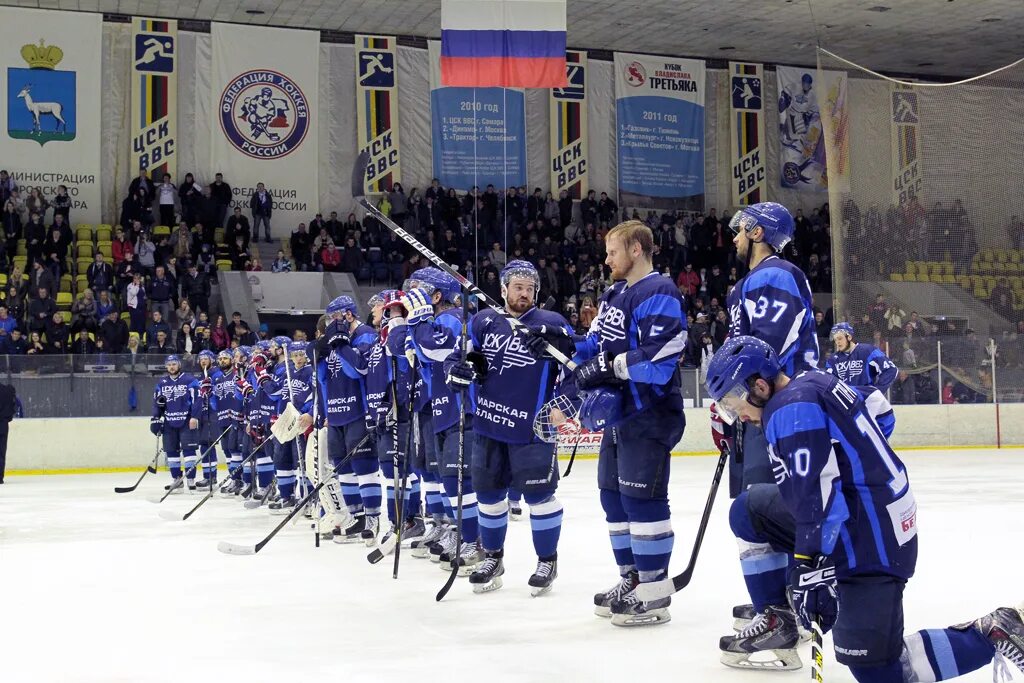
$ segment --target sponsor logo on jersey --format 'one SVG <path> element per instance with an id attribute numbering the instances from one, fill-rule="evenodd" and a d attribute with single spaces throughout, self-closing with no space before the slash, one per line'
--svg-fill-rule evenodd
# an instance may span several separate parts
<path id="1" fill-rule="evenodd" d="M 864 364 L 863 360 L 851 360 L 834 363 L 838 376 L 845 381 L 849 381 L 858 376 L 863 372 Z"/>
<path id="2" fill-rule="evenodd" d="M 600 340 L 602 344 L 624 340 L 626 336 L 625 326 L 626 316 L 622 310 L 613 306 L 607 306 L 603 312 L 599 312 L 599 317 L 598 315 Z"/>
<path id="3" fill-rule="evenodd" d="M 189 385 L 181 384 L 165 384 L 160 387 L 160 393 L 167 398 L 168 401 L 180 400 L 190 393 Z"/>
<path id="4" fill-rule="evenodd" d="M 286 156 L 301 145 L 310 127 L 307 100 L 301 89 L 290 77 L 272 70 L 258 69 L 241 73 L 228 83 L 221 95 L 218 103 L 221 127 L 225 135 L 234 147 L 247 156 L 258 159 L 274 159 Z"/>
<path id="5" fill-rule="evenodd" d="M 488 370 L 496 370 L 500 375 L 507 368 L 521 368 L 536 364 L 536 360 L 530 355 L 522 342 L 521 336 L 516 334 L 509 334 L 487 333 L 484 337 L 482 351 L 488 361 Z"/>

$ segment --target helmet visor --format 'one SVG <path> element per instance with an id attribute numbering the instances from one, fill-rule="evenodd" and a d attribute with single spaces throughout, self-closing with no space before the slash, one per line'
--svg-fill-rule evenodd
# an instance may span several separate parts
<path id="1" fill-rule="evenodd" d="M 717 411 L 723 422 L 729 425 L 733 425 L 736 421 L 739 415 L 739 411 L 747 402 L 747 398 L 749 394 L 748 390 L 743 385 L 737 385 L 716 402 Z"/>
<path id="2" fill-rule="evenodd" d="M 738 234 L 741 229 L 746 232 L 753 230 L 756 227 L 757 223 L 756 219 L 743 211 L 738 211 L 729 222 L 729 228 L 734 234 Z"/>

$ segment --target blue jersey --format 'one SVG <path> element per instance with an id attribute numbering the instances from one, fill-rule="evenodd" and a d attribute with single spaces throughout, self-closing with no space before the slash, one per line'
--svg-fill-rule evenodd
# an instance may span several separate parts
<path id="1" fill-rule="evenodd" d="M 235 384 L 235 370 L 225 373 L 218 368 L 211 372 L 210 377 L 213 384 L 210 399 L 210 408 L 220 427 L 225 428 L 231 423 L 237 421 L 242 409 L 242 397 Z"/>
<path id="2" fill-rule="evenodd" d="M 487 359 L 488 369 L 476 393 L 476 408 L 473 426 L 474 432 L 501 442 L 522 444 L 538 440 L 532 428 L 534 419 L 544 403 L 551 399 L 555 380 L 560 372 L 556 361 L 537 361 L 527 351 L 522 342 L 522 336 L 516 333 L 505 317 L 489 309 L 473 316 L 469 326 L 469 333 L 472 349 L 482 352 Z M 519 317 L 520 322 L 535 329 L 543 325 L 563 328 L 571 334 L 572 330 L 564 318 L 557 313 L 531 308 Z"/>
<path id="3" fill-rule="evenodd" d="M 424 320 L 410 326 L 406 344 L 416 351 L 420 372 L 428 388 L 432 413 L 434 432 L 438 433 L 458 423 L 462 402 L 460 394 L 449 389 L 445 381 L 444 363 L 455 350 L 462 347 L 462 310 L 454 308 L 443 311 L 432 320 Z M 466 408 L 468 412 L 473 413 L 473 399 L 475 392 L 470 390 L 470 405 Z"/>
<path id="4" fill-rule="evenodd" d="M 837 352 L 826 359 L 826 371 L 837 376 L 849 385 L 854 386 L 873 385 L 884 393 L 898 376 L 898 370 L 894 363 L 879 349 L 873 345 L 859 342 L 850 352 Z"/>
<path id="5" fill-rule="evenodd" d="M 308 364 L 299 370 L 289 359 L 290 384 L 282 362 L 280 375 L 285 379 L 278 393 L 278 402 L 277 411 L 279 415 L 283 411 L 287 403 L 294 402 L 295 409 L 302 413 L 311 413 L 313 401 L 312 367 Z"/>
<path id="6" fill-rule="evenodd" d="M 853 386 L 863 399 L 869 413 L 873 418 L 885 437 L 889 439 L 894 431 L 896 421 L 892 406 L 883 394 L 876 388 L 872 386 Z"/>
<path id="7" fill-rule="evenodd" d="M 268 369 L 269 379 L 265 379 L 261 386 L 254 372 L 250 370 L 245 378 L 255 391 L 249 399 L 249 407 L 247 418 L 251 425 L 266 425 L 270 423 L 271 417 L 278 414 L 278 405 L 279 393 L 283 383 L 279 376 L 281 366 Z"/>
<path id="8" fill-rule="evenodd" d="M 414 389 L 410 386 L 412 379 L 412 370 L 405 353 L 409 328 L 408 325 L 400 325 L 391 330 L 388 335 L 386 344 L 388 356 L 397 359 L 399 373 L 397 385 L 399 403 L 401 407 L 407 407 L 409 400 L 409 393 L 411 389 L 414 393 L 413 400 L 413 410 L 419 412 L 425 409 L 429 402 L 429 393 L 420 368 L 417 368 L 417 385 Z"/>
<path id="9" fill-rule="evenodd" d="M 729 336 L 747 335 L 756 337 L 771 345 L 778 355 L 784 372 L 791 377 L 802 371 L 818 368 L 819 352 L 813 312 L 813 301 L 807 277 L 794 265 L 774 255 L 763 260 L 736 285 L 727 297 L 730 320 Z"/>
<path id="10" fill-rule="evenodd" d="M 670 279 L 653 271 L 630 287 L 624 280 L 615 283 L 601 296 L 597 315 L 583 340 L 577 342 L 574 361 L 578 363 L 605 351 L 617 358 L 624 355 L 628 378 L 623 417 L 645 410 L 656 403 L 672 410 L 683 410 L 678 362 L 686 344 L 687 326 L 680 293 Z"/>
<path id="11" fill-rule="evenodd" d="M 319 360 L 316 370 L 321 404 L 328 426 L 343 426 L 359 419 L 363 419 L 367 411 L 365 378 L 367 370 L 366 363 L 366 354 L 377 337 L 377 333 L 368 325 L 358 325 L 351 334 L 351 342 L 331 351 L 326 357 Z"/>
<path id="12" fill-rule="evenodd" d="M 152 412 L 153 417 L 159 416 L 157 401 L 159 396 L 165 397 L 164 422 L 166 426 L 174 428 L 185 427 L 190 419 L 201 417 L 203 409 L 203 401 L 199 399 L 199 381 L 190 374 L 181 372 L 177 377 L 165 376 L 158 381 L 155 388 L 153 397 Z"/>
<path id="13" fill-rule="evenodd" d="M 379 338 L 371 347 L 366 356 L 367 373 L 366 378 L 366 390 L 368 409 L 368 414 L 374 416 L 387 412 L 390 408 L 392 400 L 390 383 L 392 376 L 391 356 L 387 352 L 387 347 Z"/>
<path id="14" fill-rule="evenodd" d="M 810 557 L 821 554 L 833 557 L 839 576 L 874 573 L 909 578 L 914 572 L 917 555 L 916 505 L 905 467 L 889 445 L 866 406 L 861 394 L 832 375 L 817 370 L 796 376 L 766 403 L 763 418 L 770 456 L 780 492 L 796 522 L 795 553 Z"/>

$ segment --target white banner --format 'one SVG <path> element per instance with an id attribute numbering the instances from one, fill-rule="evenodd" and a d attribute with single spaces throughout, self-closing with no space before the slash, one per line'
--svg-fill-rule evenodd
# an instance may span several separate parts
<path id="1" fill-rule="evenodd" d="M 316 119 L 318 96 L 319 33 L 308 31 L 214 23 L 211 28 L 212 42 L 210 168 L 224 174 L 224 178 L 233 188 L 234 202 L 248 214 L 250 200 L 258 183 L 263 183 L 273 199 L 270 235 L 275 239 L 287 238 L 296 225 L 318 211 L 318 160 Z"/>
<path id="2" fill-rule="evenodd" d="M 100 178 L 102 14 L 2 7 L 0 13 L 4 38 L 0 43 L 0 89 L 6 96 L 6 107 L 0 107 L 0 163 L 11 175 L 26 198 L 30 188 L 39 187 L 48 199 L 55 195 L 59 185 L 65 185 L 72 199 L 71 222 L 102 223 Z M 51 214 L 44 219 L 48 225 L 52 219 Z"/>

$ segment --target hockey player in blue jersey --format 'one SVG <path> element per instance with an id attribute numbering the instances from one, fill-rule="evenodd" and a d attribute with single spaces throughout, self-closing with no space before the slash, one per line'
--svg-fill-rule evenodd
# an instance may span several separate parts
<path id="1" fill-rule="evenodd" d="M 473 384 L 477 389 L 473 427 L 475 440 L 471 470 L 479 506 L 479 528 L 484 560 L 469 579 L 476 593 L 488 592 L 502 587 L 504 547 L 509 515 L 508 490 L 511 484 L 521 491 L 529 505 L 534 548 L 538 556 L 537 568 L 528 581 L 533 596 L 549 592 L 557 575 L 557 547 L 562 523 L 562 503 L 555 496 L 558 480 L 556 444 L 540 440 L 532 427 L 539 409 L 551 399 L 560 367 L 552 359 L 534 359 L 524 339 L 503 316 L 488 308 L 474 315 L 469 324 L 470 350 L 464 359 L 460 350 L 451 357 L 458 359 L 447 367 L 448 383 L 457 390 L 466 390 Z M 567 336 L 572 330 L 562 315 L 534 307 L 540 290 L 540 277 L 535 267 L 528 261 L 512 260 L 501 270 L 500 281 L 506 312 L 533 329 L 561 328 Z"/>
<path id="2" fill-rule="evenodd" d="M 198 399 L 201 404 L 201 410 L 197 435 L 198 450 L 203 459 L 201 464 L 203 479 L 196 482 L 197 488 L 209 488 L 215 484 L 217 471 L 217 459 L 216 448 L 209 448 L 224 429 L 217 429 L 217 423 L 211 401 L 213 382 L 211 374 L 216 368 L 216 356 L 212 351 L 204 350 L 197 355 L 199 380 Z"/>
<path id="3" fill-rule="evenodd" d="M 241 398 L 235 385 L 236 377 L 232 354 L 229 350 L 221 350 L 216 357 L 217 366 L 210 374 L 211 383 L 210 406 L 218 431 L 227 430 L 220 443 L 228 468 L 228 474 L 220 490 L 220 494 L 227 496 L 237 494 L 242 488 L 242 473 L 240 467 L 243 460 L 242 450 L 241 405 Z"/>
<path id="4" fill-rule="evenodd" d="M 270 514 L 289 514 L 296 504 L 296 490 L 300 485 L 301 468 L 299 462 L 300 454 L 305 452 L 304 432 L 313 424 L 312 411 L 313 400 L 312 379 L 312 368 L 308 365 L 307 346 L 306 342 L 292 342 L 277 338 L 276 343 L 282 351 L 281 369 L 275 373 L 279 385 L 276 392 L 278 397 L 277 415 L 283 414 L 290 403 L 300 415 L 298 423 L 299 436 L 283 442 L 274 437 L 274 456 L 280 498 L 269 505 Z M 305 481 L 305 491 L 310 490 L 309 482 Z"/>
<path id="5" fill-rule="evenodd" d="M 244 375 L 237 380 L 236 384 L 245 402 L 244 409 L 249 449 L 254 449 L 270 435 L 270 423 L 276 409 L 277 400 L 270 391 L 263 391 L 260 386 L 262 378 L 264 384 L 270 377 L 267 368 L 271 361 L 272 341 L 262 340 L 256 344 L 249 356 Z M 274 477 L 273 450 L 269 443 L 256 457 L 257 482 L 244 492 L 245 497 L 262 500 Z"/>
<path id="6" fill-rule="evenodd" d="M 826 359 L 825 371 L 837 376 L 851 386 L 872 385 L 884 393 L 895 380 L 899 373 L 898 368 L 881 350 L 871 344 L 853 342 L 854 330 L 848 322 L 839 322 L 831 328 L 830 336 L 836 352 Z"/>
<path id="7" fill-rule="evenodd" d="M 333 538 L 338 544 L 362 540 L 372 546 L 377 536 L 382 495 L 377 457 L 366 431 L 367 400 L 365 383 L 366 369 L 365 355 L 377 337 L 376 331 L 358 320 L 356 303 L 350 296 L 338 296 L 328 304 L 322 333 L 317 340 L 317 383 L 320 393 L 321 408 L 318 412 L 328 428 L 328 447 L 331 461 L 334 466 L 352 451 L 352 457 L 341 468 L 339 478 L 342 484 L 342 495 L 354 522 Z"/>
<path id="8" fill-rule="evenodd" d="M 472 434 L 473 392 L 455 392 L 446 383 L 444 363 L 460 345 L 462 334 L 462 311 L 457 307 L 460 301 L 460 287 L 455 278 L 432 266 L 411 273 L 402 301 L 408 327 L 407 346 L 413 351 L 429 390 L 432 427 L 433 452 L 427 447 L 427 460 L 436 459 L 449 517 L 455 520 L 458 514 L 459 431 L 459 412 L 466 411 L 462 476 L 462 514 L 461 547 L 456 548 L 456 531 L 453 526 L 431 549 L 431 555 L 437 558 L 443 569 L 451 569 L 450 563 L 459 562 L 459 575 L 469 575 L 482 558 L 479 542 L 477 498 L 473 485 L 470 467 L 473 444 Z"/>
<path id="9" fill-rule="evenodd" d="M 249 381 L 248 363 L 256 348 L 244 346 L 235 349 L 233 355 L 235 375 L 235 397 L 239 404 L 239 430 L 240 448 L 244 458 L 262 442 L 267 428 L 259 422 L 263 410 L 255 399 L 255 391 Z M 273 462 L 269 449 L 264 447 L 241 473 L 243 488 L 237 492 L 244 498 L 260 495 L 259 491 L 270 485 L 273 477 Z M 253 482 L 253 469 L 257 479 Z"/>
<path id="10" fill-rule="evenodd" d="M 741 335 L 726 341 L 709 364 L 706 385 L 724 420 L 761 424 L 769 441 L 776 485 L 755 484 L 733 501 L 729 522 L 741 545 L 744 577 L 759 615 L 746 629 L 721 639 L 722 662 L 742 668 L 798 669 L 796 620 L 809 629 L 815 620 L 825 633 L 832 630 L 836 656 L 861 683 L 906 683 L 952 679 L 1004 657 L 1024 673 L 1024 608 L 1002 608 L 973 621 L 943 629 L 928 629 L 904 637 L 902 601 L 904 587 L 915 571 L 918 552 L 917 508 L 907 470 L 880 431 L 858 391 L 828 373 L 813 370 L 790 377 L 771 346 L 760 339 Z"/>
<path id="11" fill-rule="evenodd" d="M 195 474 L 197 466 L 197 431 L 202 410 L 202 404 L 198 397 L 199 383 L 191 374 L 181 372 L 181 357 L 171 354 L 165 360 L 167 374 L 158 381 L 154 390 L 150 430 L 155 435 L 160 435 L 167 462 L 172 478 L 172 484 L 164 488 L 180 492 L 182 482 L 191 490 L 195 489 Z"/>

